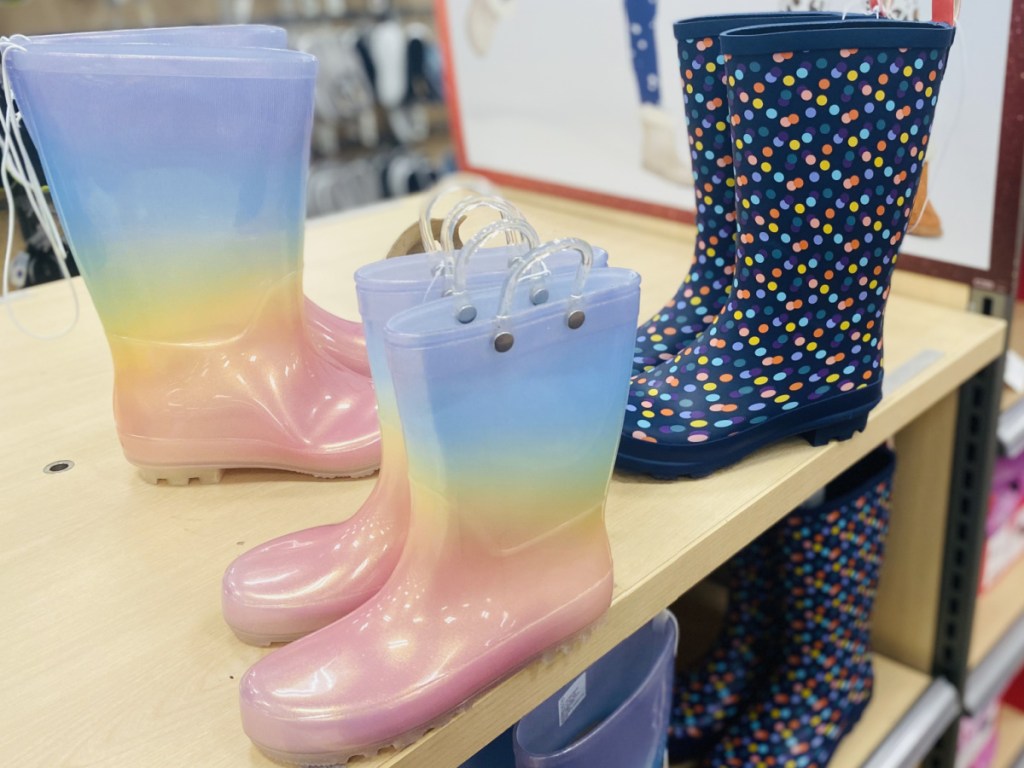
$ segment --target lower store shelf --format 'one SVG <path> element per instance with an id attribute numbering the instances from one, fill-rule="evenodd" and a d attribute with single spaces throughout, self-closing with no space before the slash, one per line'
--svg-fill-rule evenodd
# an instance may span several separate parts
<path id="1" fill-rule="evenodd" d="M 1024 712 L 1004 704 L 1000 710 L 998 725 L 997 746 L 992 768 L 1021 768 L 1024 764 Z"/>
<path id="2" fill-rule="evenodd" d="M 876 654 L 874 658 L 875 688 L 872 700 L 855 729 L 846 737 L 830 763 L 830 768 L 909 768 L 918 764 L 959 714 L 957 695 L 952 685 L 944 681 L 934 681 L 929 677 Z M 672 768 L 682 768 L 693 764 L 675 764 Z"/>
<path id="3" fill-rule="evenodd" d="M 969 672 L 964 691 L 964 707 L 970 713 L 976 713 L 1002 691 L 1017 670 L 1024 666 L 1024 559 L 1005 573 L 992 588 L 978 597 L 974 615 L 969 660 Z"/>
<path id="4" fill-rule="evenodd" d="M 0 590 L 4 603 L 0 746 L 7 765 L 201 765 L 207 768 L 272 765 L 248 742 L 238 721 L 237 680 L 265 651 L 238 643 L 221 620 L 218 585 L 225 566 L 247 548 L 288 531 L 344 519 L 357 509 L 373 487 L 373 479 L 332 481 L 266 471 L 231 471 L 218 486 L 150 487 L 122 457 L 110 414 L 112 372 L 99 321 L 79 282 L 83 319 L 69 336 L 44 344 L 18 334 L 10 324 L 0 325 L 4 372 L 0 380 L 0 531 Z M 1002 352 L 1003 322 L 894 294 L 886 320 L 886 397 L 872 414 L 864 434 L 818 449 L 794 439 L 763 450 L 740 464 L 698 481 L 660 482 L 617 474 L 610 491 L 606 515 L 616 569 L 615 595 L 609 613 L 571 653 L 530 665 L 478 698 L 469 709 L 403 751 L 362 761 L 358 765 L 453 768 L 596 660 L 836 475 L 924 413 Z M 311 297 L 345 317 L 357 317 L 350 275 L 358 265 L 381 257 L 392 239 L 415 218 L 419 200 L 312 224 L 307 234 L 307 281 Z M 896 678 L 883 671 L 872 713 L 859 728 L 877 728 L 876 736 L 852 739 L 841 765 L 860 765 L 929 687 L 929 679 L 900 668 Z M 612 254 L 614 263 L 637 268 L 645 277 L 642 311 L 647 314 L 663 302 L 665 287 L 678 281 L 680 242 L 641 232 L 636 250 Z M 17 297 L 15 310 L 31 328 L 59 325 L 69 312 L 66 286 L 48 284 Z M 75 462 L 71 471 L 44 475 L 43 467 L 59 459 Z M 544 236 L 578 234 L 572 228 L 543 232 Z"/>

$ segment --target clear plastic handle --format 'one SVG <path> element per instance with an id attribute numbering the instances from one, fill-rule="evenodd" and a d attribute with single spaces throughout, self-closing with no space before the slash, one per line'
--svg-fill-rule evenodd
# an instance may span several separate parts
<path id="1" fill-rule="evenodd" d="M 419 222 L 420 234 L 423 245 L 428 252 L 436 252 L 442 250 L 442 244 L 435 239 L 431 225 L 434 209 L 442 199 L 456 192 L 469 193 L 478 196 L 494 195 L 495 191 L 493 184 L 484 177 L 472 174 L 455 174 L 441 181 L 422 208 Z"/>
<path id="2" fill-rule="evenodd" d="M 465 219 L 472 211 L 482 208 L 488 208 L 499 213 L 503 220 L 516 220 L 525 218 L 518 208 L 508 201 L 496 195 L 468 197 L 458 202 L 449 212 L 443 222 L 441 229 L 441 243 L 443 252 L 450 255 L 455 249 L 455 236 L 458 228 Z M 515 232 L 509 231 L 506 235 L 506 242 L 510 245 L 517 241 Z"/>
<path id="3" fill-rule="evenodd" d="M 469 261 L 484 244 L 497 234 L 516 233 L 532 249 L 536 249 L 539 243 L 539 237 L 533 227 L 523 219 L 501 220 L 491 223 L 480 230 L 464 248 L 457 253 L 453 269 L 451 294 L 454 298 L 456 319 L 462 323 L 472 322 L 477 314 L 475 306 L 471 303 L 467 294 L 467 271 Z M 535 303 L 543 303 L 547 296 L 547 291 L 542 288 L 534 290 L 533 299 Z M 522 265 L 521 261 L 516 267 L 517 271 Z"/>
<path id="4" fill-rule="evenodd" d="M 574 330 L 582 326 L 586 318 L 582 305 L 583 292 L 586 281 L 593 264 L 593 250 L 590 244 L 580 238 L 564 238 L 548 242 L 533 250 L 514 267 L 505 280 L 495 321 L 496 331 L 493 342 L 496 352 L 507 352 L 514 344 L 514 335 L 508 327 L 516 289 L 525 275 L 536 265 L 545 261 L 550 255 L 567 250 L 577 250 L 581 255 L 581 264 L 577 270 L 570 294 L 566 320 L 567 327 Z"/>

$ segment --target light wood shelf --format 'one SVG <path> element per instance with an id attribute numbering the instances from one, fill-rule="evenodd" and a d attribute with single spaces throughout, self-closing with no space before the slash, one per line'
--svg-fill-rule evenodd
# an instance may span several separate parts
<path id="1" fill-rule="evenodd" d="M 1000 710 L 997 735 L 997 748 L 992 768 L 1014 768 L 1024 756 L 1024 712 L 1004 704 Z"/>
<path id="2" fill-rule="evenodd" d="M 1014 624 L 1024 616 L 1024 558 L 1003 574 L 993 587 L 978 596 L 973 621 L 968 663 L 969 669 L 974 669 L 992 650 Z"/>
<path id="3" fill-rule="evenodd" d="M 83 319 L 69 336 L 45 344 L 20 335 L 7 322 L 0 322 L 0 441 L 3 503 L 0 507 L 0 592 L 4 597 L 0 748 L 8 765 L 201 765 L 208 768 L 271 765 L 250 744 L 239 726 L 236 680 L 266 651 L 239 644 L 220 619 L 219 581 L 225 565 L 246 548 L 289 530 L 336 521 L 357 510 L 374 481 L 321 481 L 290 474 L 254 471 L 229 473 L 220 485 L 180 488 L 147 486 L 122 458 L 110 416 L 111 366 L 98 320 L 81 284 Z M 607 519 L 616 568 L 615 600 L 606 617 L 573 653 L 528 667 L 477 699 L 468 710 L 401 753 L 362 762 L 361 766 L 455 766 L 652 617 L 831 478 L 925 413 L 1002 352 L 1003 322 L 893 295 L 886 323 L 887 381 L 895 384 L 871 416 L 865 434 L 819 449 L 794 439 L 761 451 L 740 464 L 703 480 L 668 483 L 617 475 L 610 492 Z M 575 234 L 608 248 L 614 263 L 638 268 L 646 278 L 641 311 L 653 312 L 677 283 L 694 238 L 682 225 L 625 214 L 569 209 L 534 196 L 521 198 L 544 237 Z M 357 316 L 351 273 L 358 265 L 379 258 L 419 209 L 418 199 L 310 223 L 307 238 L 307 291 L 320 304 L 347 317 Z M 18 293 L 14 308 L 33 329 L 57 328 L 70 313 L 66 286 L 50 285 Z M 70 458 L 77 466 L 63 474 L 45 475 L 44 464 Z"/>
<path id="4" fill-rule="evenodd" d="M 911 709 L 932 682 L 930 677 L 876 654 L 874 658 L 875 686 L 872 699 L 858 724 L 843 741 L 829 764 L 829 768 L 858 768 L 864 764 L 895 726 Z"/>
<path id="5" fill-rule="evenodd" d="M 876 654 L 873 661 L 875 673 L 875 687 L 872 699 L 856 727 L 846 736 L 829 764 L 829 768 L 860 768 L 871 756 L 897 723 L 906 715 L 925 692 L 932 681 L 929 677 Z M 694 763 L 673 764 L 673 768 L 690 768 Z"/>
<path id="6" fill-rule="evenodd" d="M 1017 301 L 1014 306 L 1013 314 L 1009 331 L 1008 347 L 1024 357 L 1024 301 Z M 1001 411 L 1006 412 L 1019 403 L 1024 402 L 1024 393 L 1019 393 L 1004 385 L 1001 398 Z"/>

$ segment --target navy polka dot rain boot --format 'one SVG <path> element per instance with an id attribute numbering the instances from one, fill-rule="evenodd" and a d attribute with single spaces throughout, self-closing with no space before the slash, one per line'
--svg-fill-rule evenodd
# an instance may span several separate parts
<path id="1" fill-rule="evenodd" d="M 710 652 L 690 670 L 677 674 L 669 730 L 669 753 L 673 763 L 694 759 L 706 750 L 738 715 L 743 712 L 777 658 L 779 612 L 778 585 L 778 547 L 779 525 L 764 533 L 731 559 L 728 579 L 729 601 L 719 638 Z"/>
<path id="2" fill-rule="evenodd" d="M 675 24 L 684 105 L 694 179 L 697 235 L 694 262 L 672 299 L 639 329 L 634 358 L 634 373 L 648 371 L 660 363 L 671 359 L 705 330 L 725 304 L 731 288 L 735 256 L 736 223 L 732 147 L 724 63 L 718 36 L 729 29 L 760 23 L 839 18 L 835 13 L 781 13 L 733 14 L 703 18 L 699 37 L 692 34 L 688 21 Z"/>
<path id="3" fill-rule="evenodd" d="M 782 661 L 756 702 L 730 727 L 703 764 L 711 768 L 822 768 L 827 765 L 841 740 L 854 727 L 871 698 L 873 677 L 869 647 L 870 624 L 887 530 L 894 460 L 893 453 L 883 446 L 828 485 L 826 501 L 819 507 L 798 509 L 782 522 L 780 552 L 784 562 L 779 595 L 783 603 L 782 632 L 788 633 L 781 650 Z"/>
<path id="4" fill-rule="evenodd" d="M 663 478 L 706 475 L 786 436 L 801 435 L 816 446 L 863 430 L 868 414 L 881 398 L 883 317 L 892 272 L 917 189 L 953 29 L 940 23 L 851 19 L 802 24 L 749 27 L 722 33 L 733 138 L 738 230 L 735 274 L 728 302 L 699 340 L 650 371 L 633 377 L 617 466 Z M 703 38 L 699 19 L 687 35 Z"/>

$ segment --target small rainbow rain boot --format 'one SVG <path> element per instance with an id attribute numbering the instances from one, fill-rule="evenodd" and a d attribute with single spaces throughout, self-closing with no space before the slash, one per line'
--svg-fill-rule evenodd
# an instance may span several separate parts
<path id="1" fill-rule="evenodd" d="M 610 605 L 613 583 L 611 553 L 604 522 L 604 507 L 621 416 L 613 410 L 624 405 L 639 298 L 639 276 L 628 270 L 610 268 L 544 277 L 548 301 L 535 305 L 522 283 L 524 275 L 549 253 L 578 249 L 590 264 L 590 247 L 576 239 L 549 243 L 515 266 L 501 290 L 463 291 L 457 264 L 454 295 L 394 315 L 385 328 L 387 354 L 406 447 L 411 503 L 409 538 L 393 574 L 377 595 L 346 617 L 263 658 L 240 681 L 243 728 L 259 748 L 277 760 L 308 765 L 333 764 L 389 746 L 408 744 L 495 682 L 591 625 Z"/>
<path id="2" fill-rule="evenodd" d="M 79 42 L 93 42 L 107 44 L 130 43 L 207 47 L 257 47 L 287 49 L 287 31 L 280 27 L 256 24 L 236 24 L 113 30 L 33 36 L 29 39 L 36 44 Z M 305 302 L 305 314 L 311 337 L 321 347 L 326 355 L 356 372 L 369 376 L 370 372 L 362 326 L 358 323 L 335 316 L 306 297 Z"/>
<path id="3" fill-rule="evenodd" d="M 883 320 L 892 271 L 905 233 L 924 158 L 953 28 L 939 23 L 852 19 L 735 29 L 720 36 L 726 62 L 734 143 L 738 216 L 737 267 L 728 303 L 699 340 L 656 368 L 633 378 L 617 466 L 663 478 L 705 475 L 785 437 L 800 435 L 816 446 L 863 430 L 868 414 L 881 398 Z"/>
<path id="4" fill-rule="evenodd" d="M 778 597 L 778 528 L 774 527 L 763 534 L 732 558 L 728 580 L 729 600 L 720 635 L 713 648 L 690 670 L 677 674 L 669 732 L 669 754 L 674 763 L 698 758 L 746 707 L 766 675 L 766 667 L 775 661 L 777 649 Z"/>
<path id="5" fill-rule="evenodd" d="M 355 476 L 373 473 L 380 463 L 380 433 L 371 381 L 328 358 L 310 335 L 301 281 L 306 180 L 316 61 L 310 56 L 287 50 L 80 42 L 34 44 L 27 40 L 6 53 L 6 63 L 13 90 L 50 182 L 56 205 L 114 357 L 114 417 L 125 456 L 149 482 L 217 482 L 225 468 L 245 467 L 283 469 L 322 476 Z"/>
<path id="6" fill-rule="evenodd" d="M 251 549 L 231 563 L 222 579 L 222 608 L 225 621 L 242 641 L 257 645 L 293 641 L 348 614 L 379 591 L 393 571 L 404 546 L 409 524 L 409 490 L 405 447 L 384 346 L 384 326 L 395 314 L 443 296 L 449 285 L 437 276 L 446 272 L 452 253 L 431 253 L 392 258 L 364 266 L 356 272 L 357 293 L 373 371 L 382 433 L 382 463 L 374 490 L 356 513 L 340 523 L 318 526 L 283 535 Z M 511 220 L 488 225 L 465 247 L 471 287 L 498 286 L 507 273 L 510 258 L 522 257 L 524 250 L 513 247 L 480 249 L 485 241 L 498 234 L 514 234 L 530 245 L 537 245 L 537 235 L 526 222 Z M 552 255 L 547 267 L 556 273 L 575 270 L 579 257 L 572 251 Z M 607 253 L 595 252 L 595 266 L 606 266 Z M 451 212 L 457 215 L 465 206 L 459 205 Z"/>
<path id="7" fill-rule="evenodd" d="M 782 662 L 760 693 L 760 699 L 732 724 L 703 764 L 709 768 L 766 768 L 773 766 L 820 768 L 827 765 L 843 737 L 856 725 L 871 697 L 874 676 L 869 652 L 870 624 L 888 526 L 894 457 L 888 448 L 882 446 L 827 486 L 825 503 L 796 510 L 780 524 L 780 553 L 784 563 L 778 596 L 782 603 Z"/>
<path id="8" fill-rule="evenodd" d="M 674 26 L 683 90 L 683 100 L 690 146 L 695 190 L 697 235 L 694 262 L 676 293 L 663 308 L 638 330 L 633 372 L 641 373 L 671 359 L 705 330 L 723 307 L 731 290 L 735 256 L 736 215 L 732 147 L 724 60 L 719 43 L 719 35 L 730 29 L 774 20 L 779 23 L 806 21 L 812 18 L 838 18 L 839 14 L 825 13 L 730 14 L 677 22 Z"/>

